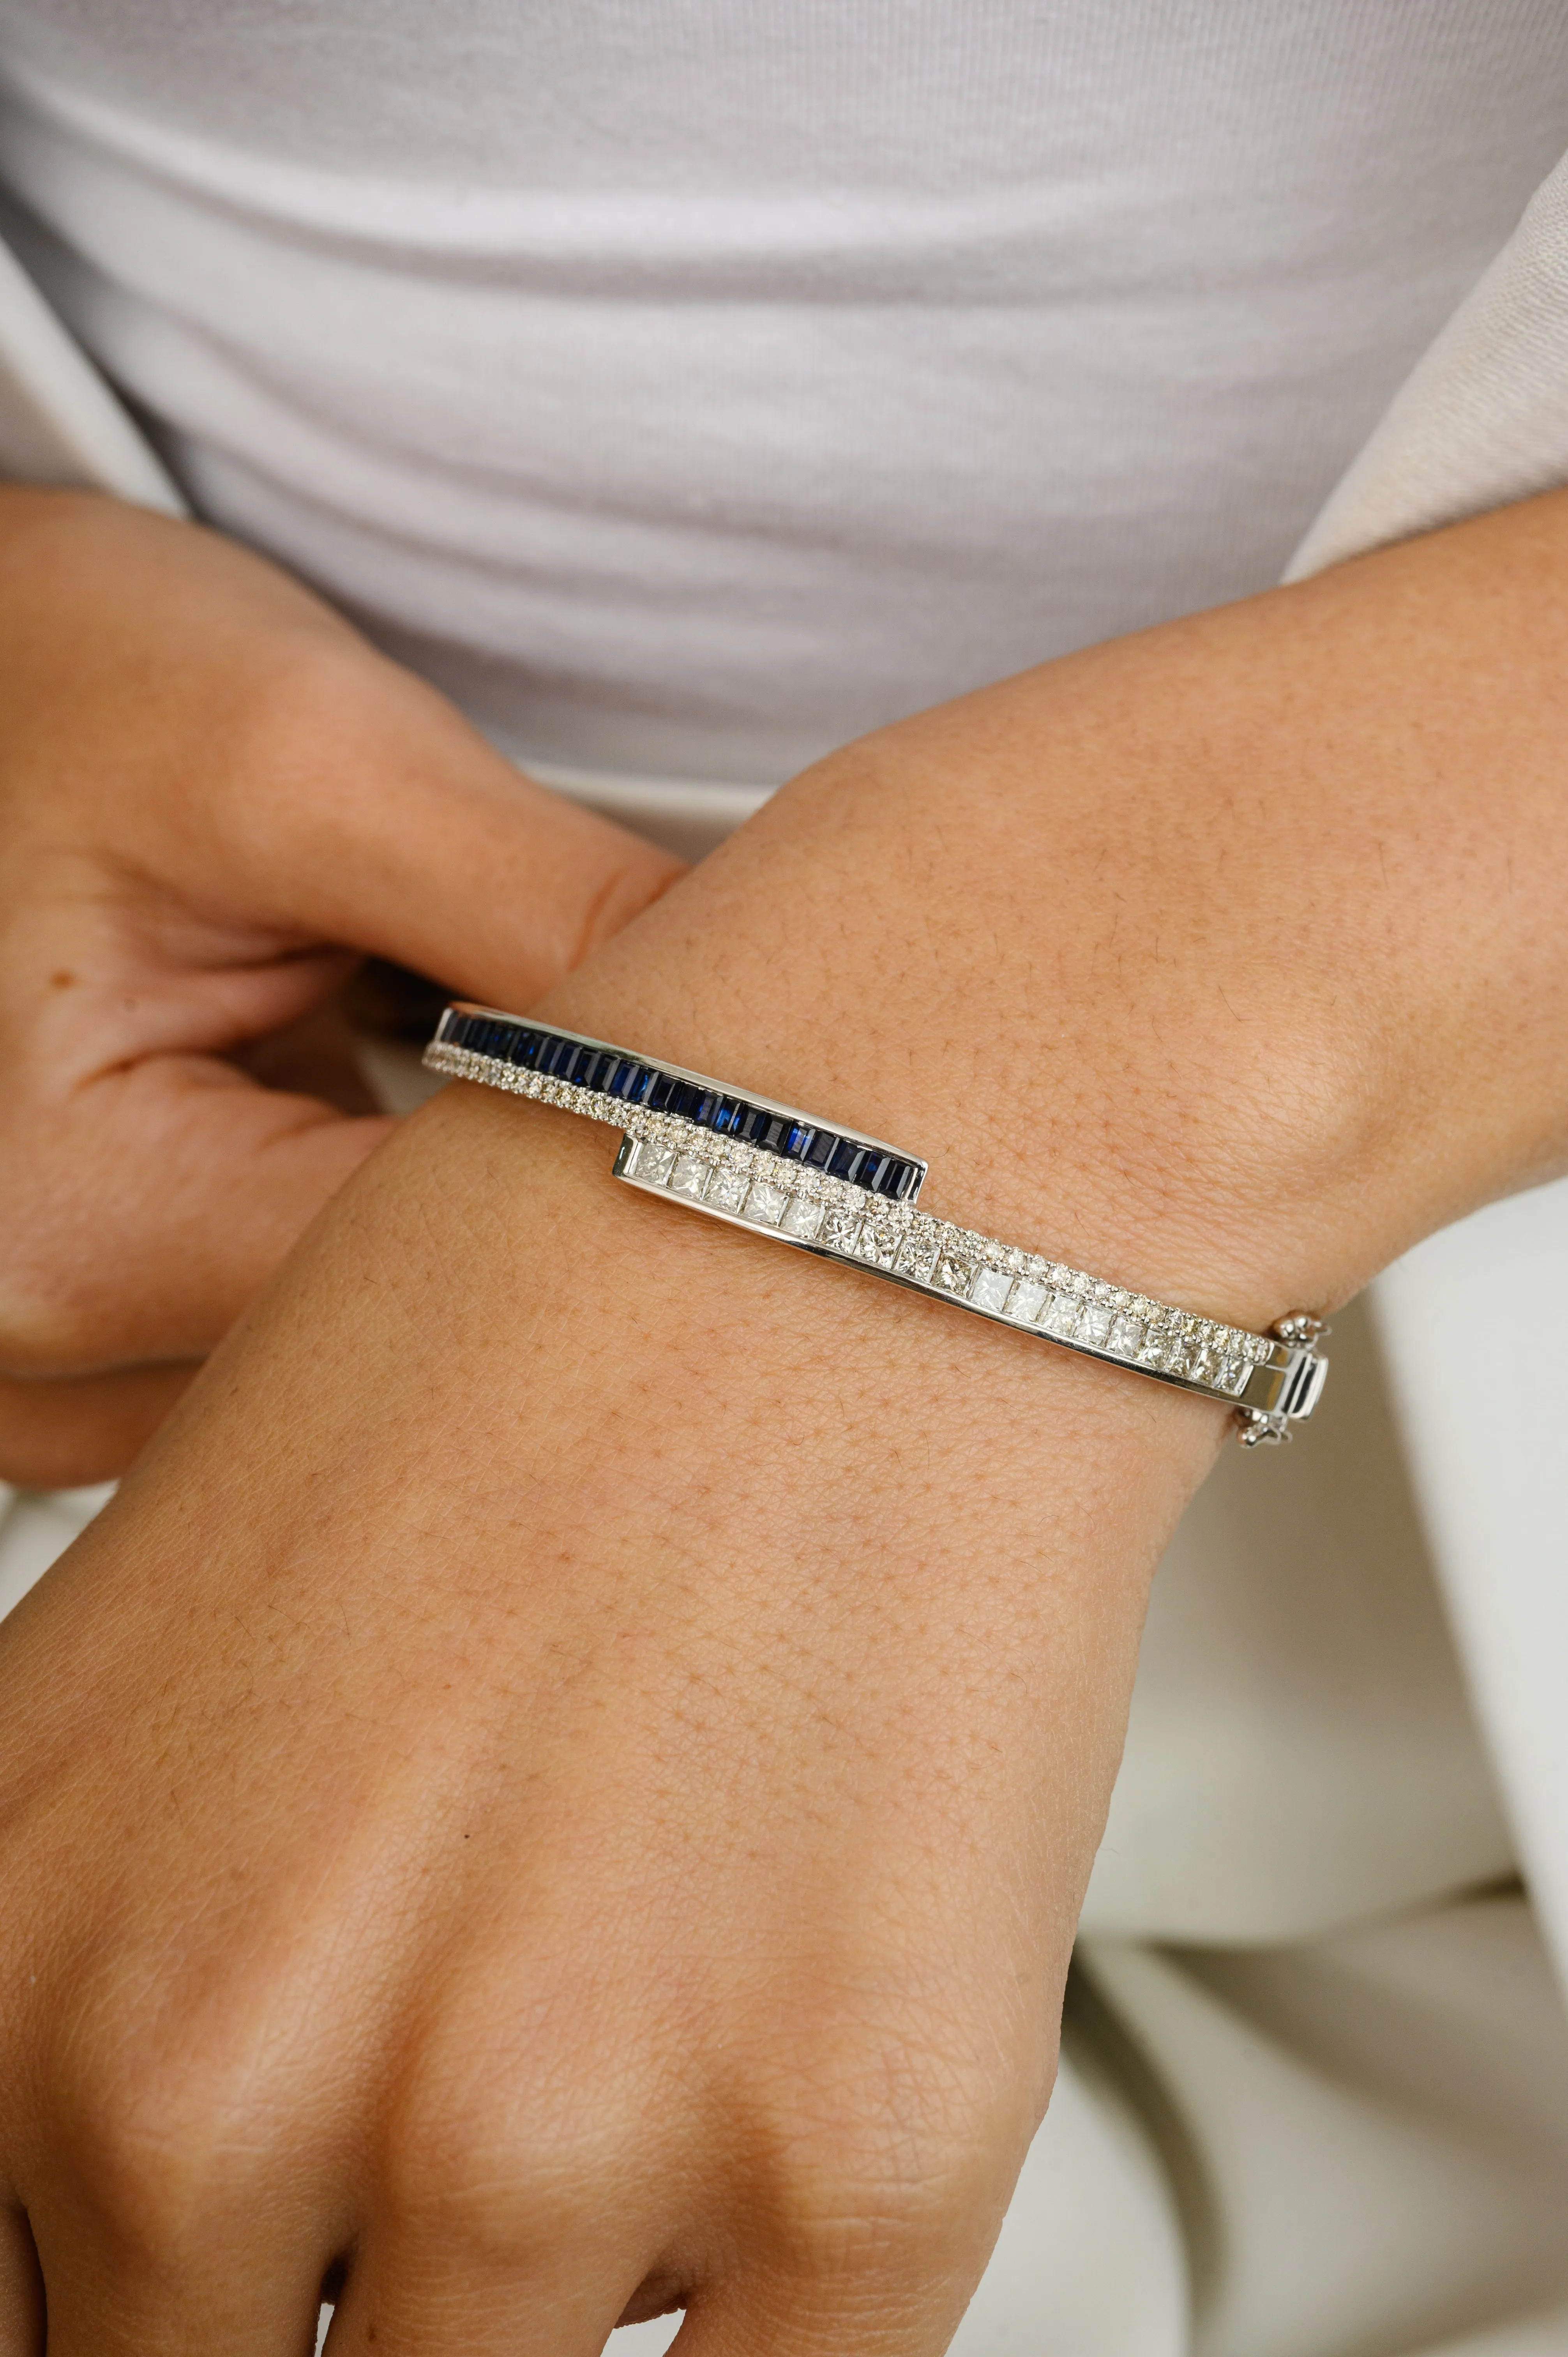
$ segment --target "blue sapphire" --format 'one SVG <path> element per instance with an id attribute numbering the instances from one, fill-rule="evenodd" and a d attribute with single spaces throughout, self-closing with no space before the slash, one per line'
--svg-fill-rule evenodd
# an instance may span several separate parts
<path id="1" fill-rule="evenodd" d="M 600 1051 L 586 1046 L 580 1046 L 575 1049 L 563 1075 L 584 1088 L 591 1085 L 589 1076 L 599 1060 Z"/>
<path id="2" fill-rule="evenodd" d="M 510 1053 L 512 1063 L 527 1069 L 532 1069 L 542 1044 L 542 1035 L 535 1031 L 521 1029 L 513 1032 Z"/>
<path id="3" fill-rule="evenodd" d="M 600 1087 L 616 1098 L 631 1103 L 642 1103 L 655 1077 L 650 1070 L 631 1059 L 623 1059 L 609 1055 L 605 1059 L 607 1078 L 600 1082 Z"/>
<path id="4" fill-rule="evenodd" d="M 671 1098 L 679 1084 L 667 1074 L 656 1071 L 644 1101 L 654 1111 L 669 1110 Z"/>
<path id="5" fill-rule="evenodd" d="M 666 1108 L 672 1114 L 690 1119 L 694 1117 L 707 1092 L 693 1083 L 679 1081 L 671 1081 Z"/>
<path id="6" fill-rule="evenodd" d="M 857 1183 L 872 1191 L 886 1192 L 882 1182 L 888 1173 L 894 1159 L 890 1155 L 878 1151 L 869 1151 L 857 1176 Z"/>
<path id="7" fill-rule="evenodd" d="M 539 1060 L 538 1070 L 553 1077 L 565 1078 L 571 1064 L 578 1051 L 576 1043 L 551 1035 L 546 1035 Z"/>
<path id="8" fill-rule="evenodd" d="M 818 1129 L 812 1133 L 811 1140 L 804 1157 L 808 1164 L 821 1169 L 826 1169 L 840 1141 L 835 1134 L 828 1130 Z"/>
<path id="9" fill-rule="evenodd" d="M 711 1125 L 715 1133 L 728 1135 L 736 1132 L 747 1109 L 742 1101 L 727 1097 L 722 1099 L 715 1108 Z"/>
<path id="10" fill-rule="evenodd" d="M 906 1200 L 912 1195 L 918 1183 L 919 1170 L 918 1164 L 904 1161 L 897 1166 L 897 1178 L 895 1191 L 897 1200 Z"/>
<path id="11" fill-rule="evenodd" d="M 601 1049 L 585 1049 L 574 1069 L 574 1075 L 581 1087 L 596 1092 L 603 1091 L 607 1080 L 618 1060 L 613 1054 Z"/>
<path id="12" fill-rule="evenodd" d="M 816 1136 L 815 1126 L 800 1123 L 790 1123 L 785 1134 L 779 1150 L 788 1158 L 801 1161 L 807 1158 L 808 1150 Z"/>
<path id="13" fill-rule="evenodd" d="M 858 1184 L 869 1150 L 852 1139 L 844 1138 L 838 1142 L 828 1168 L 832 1176 Z"/>

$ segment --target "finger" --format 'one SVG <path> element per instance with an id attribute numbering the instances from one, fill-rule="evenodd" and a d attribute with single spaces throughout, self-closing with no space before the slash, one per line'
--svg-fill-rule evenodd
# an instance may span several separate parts
<path id="1" fill-rule="evenodd" d="M 762 2273 L 703 2290 L 691 2298 L 676 2344 L 680 2357 L 944 2357 L 975 2286 L 971 2280 L 919 2271 L 897 2278 L 874 2268 L 829 2277 L 797 2276 L 788 2270 Z"/>
<path id="2" fill-rule="evenodd" d="M 628 2300 L 628 2285 L 607 2255 L 562 2245 L 521 2254 L 510 2265 L 491 2248 L 478 2249 L 459 2223 L 453 2234 L 415 2231 L 379 2236 L 364 2249 L 334 2313 L 323 2357 L 599 2357 Z"/>
<path id="3" fill-rule="evenodd" d="M 244 2228 L 236 2222 L 234 2232 L 213 2232 L 199 2252 L 187 2247 L 157 2251 L 89 2233 L 55 2242 L 40 2233 L 40 2257 L 48 2315 L 47 2357 L 312 2357 L 316 2343 L 321 2274 L 288 2257 L 268 2260 L 259 2222 Z"/>
<path id="4" fill-rule="evenodd" d="M 0 1381 L 0 1479 L 23 1489 L 48 1490 L 76 1488 L 120 1477 L 160 1425 L 198 1371 L 198 1362 L 190 1361 L 100 1375 L 35 1382 Z"/>
<path id="5" fill-rule="evenodd" d="M 670 887 L 684 870 L 669 854 L 535 783 L 496 752 L 440 695 L 395 665 L 360 662 L 324 705 L 302 697 L 270 751 L 281 785 L 263 809 L 235 813 L 231 824 L 251 881 L 271 888 L 278 922 L 408 964 L 466 993 L 526 1006 Z"/>
<path id="6" fill-rule="evenodd" d="M 150 1361 L 199 1360 L 210 1351 L 320 1210 L 393 1126 L 387 1117 L 346 1117 L 316 1100 L 263 1089 L 225 1062 L 201 1058 L 162 1058 L 107 1075 L 79 1093 L 49 1124 L 49 1185 L 38 1189 L 37 1217 L 11 1245 L 6 1270 L 6 1358 L 0 1374 L 24 1380 L 136 1370 Z"/>
<path id="7" fill-rule="evenodd" d="M 340 999 L 335 999 L 243 1049 L 237 1059 L 245 1072 L 269 1089 L 295 1095 L 305 1095 L 352 1115 L 372 1114 L 382 1110 L 365 1079 L 360 1041 Z"/>
<path id="8" fill-rule="evenodd" d="M 14 2202 L 0 2204 L 0 2357 L 44 2357 L 45 2319 L 42 2276 L 27 2216 Z"/>

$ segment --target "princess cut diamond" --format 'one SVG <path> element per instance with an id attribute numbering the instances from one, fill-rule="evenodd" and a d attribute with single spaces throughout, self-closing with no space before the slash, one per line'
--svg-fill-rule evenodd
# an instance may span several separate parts
<path id="1" fill-rule="evenodd" d="M 1007 1271 L 983 1267 L 975 1273 L 967 1297 L 974 1306 L 989 1311 L 1001 1312 L 1005 1307 L 1014 1279 Z"/>
<path id="2" fill-rule="evenodd" d="M 738 1214 L 744 1207 L 751 1183 L 750 1174 L 745 1170 L 725 1164 L 715 1171 L 707 1191 L 706 1200 L 710 1207 Z"/>
<path id="3" fill-rule="evenodd" d="M 686 1151 L 675 1159 L 669 1182 L 671 1191 L 683 1195 L 697 1202 L 703 1200 L 709 1182 L 712 1166 L 699 1155 Z"/>
<path id="4" fill-rule="evenodd" d="M 785 1190 L 764 1178 L 757 1178 L 751 1186 L 745 1203 L 745 1215 L 747 1220 L 767 1227 L 778 1227 L 790 1199 Z"/>
<path id="5" fill-rule="evenodd" d="M 1145 1329 L 1142 1322 L 1126 1309 L 1117 1313 L 1112 1323 L 1107 1338 L 1106 1346 L 1108 1350 L 1123 1358 L 1135 1358 L 1143 1347 Z"/>
<path id="6" fill-rule="evenodd" d="M 1041 1321 L 1049 1332 L 1063 1340 L 1071 1338 L 1077 1330 L 1081 1306 L 1080 1298 L 1077 1294 L 1059 1287 L 1054 1293 L 1043 1314 Z"/>
<path id="7" fill-rule="evenodd" d="M 1111 1329 L 1113 1314 L 1109 1303 L 1092 1299 L 1083 1304 L 1078 1322 L 1077 1339 L 1097 1349 L 1105 1343 Z"/>
<path id="8" fill-rule="evenodd" d="M 822 1243 L 837 1252 L 853 1253 L 862 1225 L 863 1212 L 858 1207 L 841 1205 L 828 1209 L 822 1226 L 821 1239 Z"/>
<path id="9" fill-rule="evenodd" d="M 792 1196 L 780 1223 L 781 1232 L 805 1242 L 814 1241 L 824 1223 L 824 1205 L 801 1192 Z"/>
<path id="10" fill-rule="evenodd" d="M 897 1272 L 922 1283 L 930 1280 L 939 1250 L 937 1236 L 928 1230 L 915 1227 L 906 1236 L 897 1263 Z"/>
<path id="11" fill-rule="evenodd" d="M 1047 1289 L 1045 1284 L 1034 1276 L 1024 1275 L 1015 1284 L 1006 1304 L 1006 1315 L 1022 1323 L 1034 1322 L 1046 1300 Z"/>

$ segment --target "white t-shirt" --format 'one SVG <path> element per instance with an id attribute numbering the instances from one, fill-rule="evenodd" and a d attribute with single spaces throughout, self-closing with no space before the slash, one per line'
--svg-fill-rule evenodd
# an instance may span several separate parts
<path id="1" fill-rule="evenodd" d="M 0 175 L 25 210 L 13 226 L 46 291 L 151 420 L 199 509 L 319 583 L 525 759 L 592 771 L 766 784 L 867 727 L 1069 648 L 1266 586 L 1411 363 L 1507 236 L 1530 192 L 1568 144 L 1568 10 L 1545 0 L 785 0 L 767 9 L 732 0 L 0 0 Z"/>
<path id="2" fill-rule="evenodd" d="M 140 404 L 200 509 L 318 583 L 534 763 L 663 778 L 690 803 L 720 779 L 767 781 L 855 731 L 1051 653 L 1268 583 L 1412 361 L 1490 258 L 1568 139 L 1568 17 L 1558 0 L 864 0 L 742 8 L 733 0 L 0 0 L 0 160 L 19 245 L 86 345 Z M 1094 2349 L 1097 2357 L 1376 2357 L 1394 2347 L 1535 2352 L 1568 2347 L 1568 2315 L 1517 2317 L 1562 2297 L 1568 2035 L 1520 1902 L 1434 1903 L 1509 1870 L 1510 1856 L 1379 1405 L 1366 1329 L 1353 1312 L 1335 1340 L 1336 1387 L 1307 1447 L 1263 1465 L 1233 1458 L 1199 1497 L 1162 1569 L 1117 1796 L 1086 1913 L 1088 1972 L 1140 2062 L 1124 2097 L 1159 2086 L 1158 2133 L 1140 2142 L 1105 2082 L 1067 2072 L 959 2349 Z M 0 1533 L 0 1611 L 52 1552 L 45 1507 L 21 1500 Z"/>

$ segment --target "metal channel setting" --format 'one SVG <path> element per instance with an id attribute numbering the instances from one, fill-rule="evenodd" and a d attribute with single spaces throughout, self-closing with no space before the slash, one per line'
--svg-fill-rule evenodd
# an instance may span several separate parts
<path id="1" fill-rule="evenodd" d="M 614 1175 L 627 1184 L 829 1260 L 857 1268 L 1100 1361 L 1230 1405 L 1247 1445 L 1281 1440 L 1316 1407 L 1328 1367 L 1315 1347 L 1323 1330 L 1316 1319 L 1300 1314 L 1264 1337 L 1150 1299 L 1068 1266 L 918 1211 L 925 1161 L 857 1132 L 604 1042 L 461 1002 L 447 1010 L 424 1058 L 433 1069 L 537 1099 L 621 1129 Z"/>
<path id="2" fill-rule="evenodd" d="M 627 1107 L 669 1114 L 716 1137 L 727 1138 L 892 1202 L 914 1204 L 928 1170 L 926 1163 L 885 1143 L 748 1092 L 743 1096 L 685 1069 L 552 1027 L 530 1025 L 493 1009 L 458 1001 L 443 1013 L 432 1046 L 456 1048 L 523 1071 L 562 1081 Z"/>

